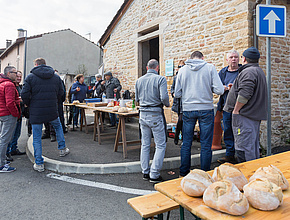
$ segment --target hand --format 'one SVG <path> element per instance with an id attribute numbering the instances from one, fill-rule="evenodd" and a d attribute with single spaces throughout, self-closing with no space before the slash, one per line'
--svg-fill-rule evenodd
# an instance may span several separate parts
<path id="1" fill-rule="evenodd" d="M 227 91 L 228 89 L 228 87 L 224 85 L 224 91 Z"/>
<path id="2" fill-rule="evenodd" d="M 230 90 L 233 85 L 233 83 L 229 83 L 228 86 L 228 90 Z"/>
<path id="3" fill-rule="evenodd" d="M 105 80 L 101 82 L 101 85 L 103 85 L 107 82 Z"/>
<path id="4" fill-rule="evenodd" d="M 237 114 L 238 116 L 239 112 L 240 111 L 233 110 L 232 114 Z"/>
<path id="5" fill-rule="evenodd" d="M 80 88 L 78 87 L 77 86 L 76 91 L 80 91 Z"/>
<path id="6" fill-rule="evenodd" d="M 94 91 L 96 88 L 96 86 L 94 86 L 93 89 Z"/>
<path id="7" fill-rule="evenodd" d="M 118 92 L 117 88 L 115 88 L 114 91 L 116 94 Z"/>

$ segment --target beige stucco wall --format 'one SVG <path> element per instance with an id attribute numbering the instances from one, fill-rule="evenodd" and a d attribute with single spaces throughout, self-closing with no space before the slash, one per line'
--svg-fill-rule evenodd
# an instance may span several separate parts
<path id="1" fill-rule="evenodd" d="M 1 72 L 3 72 L 5 67 L 9 65 L 15 66 L 17 69 L 23 72 L 24 64 L 24 43 L 20 43 L 22 44 L 19 44 L 19 55 L 17 54 L 18 52 L 18 46 L 14 47 L 12 51 L 11 49 L 11 52 L 7 54 L 7 56 L 1 59 Z"/>

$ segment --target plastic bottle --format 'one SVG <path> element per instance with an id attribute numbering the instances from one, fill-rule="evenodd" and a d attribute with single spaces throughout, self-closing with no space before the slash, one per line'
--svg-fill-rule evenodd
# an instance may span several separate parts
<path id="1" fill-rule="evenodd" d="M 105 102 L 106 98 L 106 94 L 104 93 L 103 92 L 102 98 L 102 102 Z"/>
<path id="2" fill-rule="evenodd" d="M 114 106 L 117 106 L 118 104 L 117 97 L 116 99 L 116 94 L 114 94 Z"/>
<path id="3" fill-rule="evenodd" d="M 133 99 L 132 105 L 132 109 L 135 110 L 135 100 Z"/>

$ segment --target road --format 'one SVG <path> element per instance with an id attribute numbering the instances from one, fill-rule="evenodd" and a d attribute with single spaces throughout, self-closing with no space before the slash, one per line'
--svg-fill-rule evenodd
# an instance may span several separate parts
<path id="1" fill-rule="evenodd" d="M 61 219 L 66 219 L 75 220 L 81 219 L 107 220 L 122 219 L 120 220 L 142 219 L 127 203 L 127 199 L 137 196 L 129 192 L 138 192 L 138 190 L 154 191 L 154 185 L 142 179 L 142 174 L 138 173 L 132 174 L 91 175 L 59 174 L 61 176 L 74 178 L 75 183 L 66 182 L 61 180 L 49 178 L 49 174 L 53 172 L 47 171 L 39 173 L 32 169 L 32 164 L 28 159 L 26 155 L 14 156 L 14 161 L 11 166 L 18 168 L 14 173 L 0 173 L 0 201 L 2 205 L 0 213 L 0 219 L 26 220 L 37 219 L 43 220 L 50 219 L 56 220 Z M 20 150 L 24 150 L 28 139 L 25 126 L 23 124 L 23 130 L 19 142 L 19 146 Z M 111 185 L 130 188 L 128 192 L 122 192 L 123 188 L 116 192 L 116 187 L 108 189 L 99 188 L 100 183 L 111 184 Z M 172 211 L 170 219 L 179 219 L 179 210 Z M 185 219 L 195 219 L 190 213 L 186 212 Z M 82 181 L 79 180 L 84 180 L 92 186 L 81 185 Z M 163 171 L 162 175 L 168 175 L 167 171 Z"/>

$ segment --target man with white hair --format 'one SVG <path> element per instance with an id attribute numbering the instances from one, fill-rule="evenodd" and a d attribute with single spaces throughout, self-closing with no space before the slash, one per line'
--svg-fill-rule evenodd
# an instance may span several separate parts
<path id="1" fill-rule="evenodd" d="M 239 54 L 236 50 L 232 50 L 227 54 L 227 58 L 226 60 L 228 64 L 229 65 L 220 70 L 219 75 L 220 78 L 224 86 L 225 90 L 224 94 L 220 96 L 220 97 L 217 110 L 223 113 L 223 123 L 224 137 L 223 135 L 225 146 L 226 144 L 226 156 L 218 159 L 217 161 L 220 163 L 230 162 L 231 163 L 236 163 L 235 155 L 234 138 L 233 132 L 232 129 L 232 113 L 227 112 L 222 110 L 226 102 L 229 91 L 234 81 L 238 75 L 238 70 L 241 65 L 239 63 Z"/>

